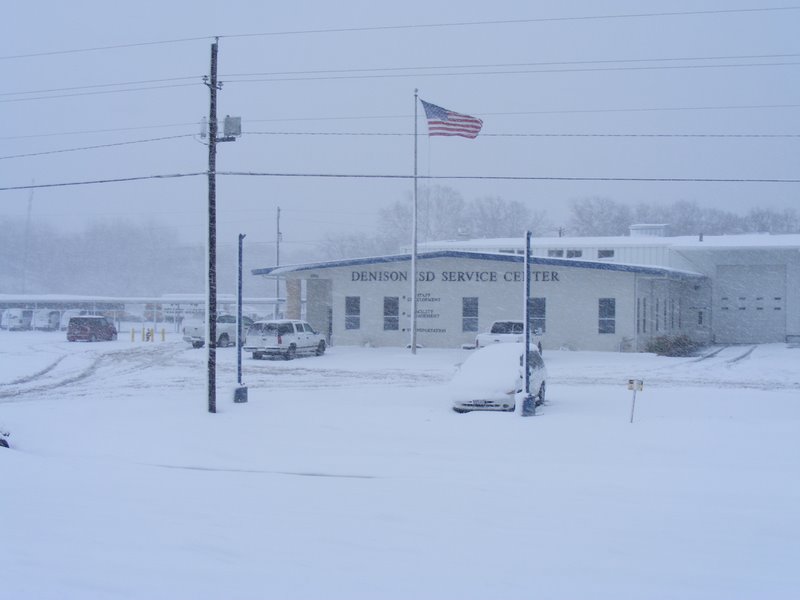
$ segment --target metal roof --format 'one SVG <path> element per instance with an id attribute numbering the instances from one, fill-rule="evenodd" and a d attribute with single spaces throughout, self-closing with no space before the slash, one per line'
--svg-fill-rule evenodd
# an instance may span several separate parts
<path id="1" fill-rule="evenodd" d="M 544 257 L 531 257 L 531 265 L 567 267 L 595 270 L 615 271 L 676 278 L 705 278 L 706 276 L 699 273 L 668 268 L 594 261 Z M 381 256 L 270 267 L 251 270 L 252 275 L 278 276 L 307 271 L 347 267 L 385 264 L 411 261 L 411 254 Z M 514 254 L 459 251 L 418 252 L 418 259 L 454 258 L 472 260 L 486 260 L 509 263 L 524 264 L 524 256 Z"/>

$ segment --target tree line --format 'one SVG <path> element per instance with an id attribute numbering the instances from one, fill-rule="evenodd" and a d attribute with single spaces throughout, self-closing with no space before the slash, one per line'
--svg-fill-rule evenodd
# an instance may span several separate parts
<path id="1" fill-rule="evenodd" d="M 627 236 L 631 224 L 668 224 L 668 235 L 716 235 L 761 232 L 777 234 L 800 233 L 800 213 L 792 208 L 777 210 L 766 208 L 753 208 L 743 215 L 719 209 L 701 207 L 697 202 L 681 200 L 670 203 L 641 202 L 632 206 L 609 198 L 597 197 L 576 199 L 570 202 L 568 218 L 563 225 L 555 226 L 544 210 L 532 210 L 519 201 L 508 201 L 496 196 L 481 197 L 467 202 L 457 190 L 444 186 L 434 186 L 421 189 L 418 195 L 418 242 L 463 239 L 519 237 L 523 231 L 530 230 L 535 237 L 549 236 Z M 343 235 L 329 234 L 320 245 L 321 256 L 332 258 L 347 258 L 397 253 L 410 246 L 412 235 L 412 200 L 410 196 L 379 211 L 377 231 L 374 235 L 352 234 Z"/>
<path id="2" fill-rule="evenodd" d="M 156 222 L 94 221 L 81 233 L 65 233 L 43 223 L 26 224 L 24 220 L 0 217 L 0 292 L 14 294 L 92 294 L 122 296 L 155 296 L 167 293 L 203 293 L 206 277 L 205 247 L 201 244 L 181 244 L 176 230 Z M 579 198 L 570 203 L 568 219 L 561 225 L 555 225 L 544 210 L 533 210 L 523 203 L 491 195 L 467 200 L 457 191 L 444 185 L 421 188 L 418 198 L 418 241 L 519 237 L 527 228 L 536 236 L 626 236 L 632 223 L 660 223 L 669 225 L 669 235 L 713 235 L 758 232 L 774 233 L 800 233 L 800 215 L 796 209 L 753 208 L 743 214 L 700 206 L 695 202 L 681 200 L 670 204 L 641 202 L 632 206 L 605 197 Z M 380 210 L 374 234 L 329 234 L 314 248 L 284 257 L 283 263 L 377 256 L 402 252 L 411 245 L 412 199 L 409 195 Z M 218 247 L 218 284 L 221 293 L 234 293 L 236 247 Z M 246 256 L 245 270 L 274 263 L 271 247 L 255 246 Z M 248 281 L 248 295 L 274 295 L 274 282 Z"/>

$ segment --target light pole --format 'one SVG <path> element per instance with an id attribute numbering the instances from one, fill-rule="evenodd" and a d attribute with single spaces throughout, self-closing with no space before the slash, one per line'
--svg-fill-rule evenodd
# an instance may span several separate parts
<path id="1" fill-rule="evenodd" d="M 242 296 L 242 286 L 243 240 L 247 234 L 239 234 L 238 239 L 238 267 L 237 290 L 237 327 L 236 336 L 237 358 L 237 385 L 234 395 L 234 403 L 240 403 L 247 402 L 247 387 L 242 384 Z"/>

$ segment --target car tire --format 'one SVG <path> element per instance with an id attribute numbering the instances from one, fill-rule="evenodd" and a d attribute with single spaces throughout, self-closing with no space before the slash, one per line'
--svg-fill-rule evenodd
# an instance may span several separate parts
<path id="1" fill-rule="evenodd" d="M 320 356 L 323 355 L 326 349 L 326 345 L 324 340 L 321 340 L 318 345 L 315 352 L 316 356 Z"/>
<path id="2" fill-rule="evenodd" d="M 8 443 L 5 439 L 1 438 L 0 439 L 0 447 L 10 448 Z"/>
<path id="3" fill-rule="evenodd" d="M 536 406 L 544 404 L 545 400 L 546 392 L 546 385 L 543 381 L 540 386 L 539 391 L 536 398 Z"/>
<path id="4" fill-rule="evenodd" d="M 466 409 L 462 409 L 454 407 L 453 408 L 452 410 L 456 413 L 460 414 L 464 414 L 468 412 Z"/>
<path id="5" fill-rule="evenodd" d="M 253 352 L 252 354 L 252 358 L 256 360 L 259 360 L 263 358 L 264 354 L 260 352 Z"/>
<path id="6" fill-rule="evenodd" d="M 287 360 L 293 360 L 296 356 L 296 346 L 292 345 L 291 345 L 284 354 L 284 359 Z"/>
<path id="7" fill-rule="evenodd" d="M 204 343 L 205 342 L 192 342 L 192 347 L 196 349 L 203 347 Z"/>
<path id="8" fill-rule="evenodd" d="M 228 334 L 223 334 L 219 336 L 217 347 L 228 347 L 230 344 L 229 338 Z"/>

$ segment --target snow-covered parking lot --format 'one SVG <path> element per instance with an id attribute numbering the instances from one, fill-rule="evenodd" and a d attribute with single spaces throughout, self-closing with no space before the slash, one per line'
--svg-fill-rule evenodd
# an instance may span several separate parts
<path id="1" fill-rule="evenodd" d="M 216 599 L 285 598 L 417 598 L 678 599 L 797 598 L 800 591 L 800 350 L 782 344 L 725 348 L 707 358 L 668 358 L 642 354 L 547 351 L 548 401 L 536 417 L 486 413 L 454 414 L 444 389 L 466 350 L 333 347 L 323 356 L 288 361 L 243 359 L 249 403 L 232 404 L 236 349 L 218 349 L 218 415 L 206 412 L 205 353 L 177 339 L 158 342 L 67 343 L 63 333 L 0 331 L 0 430 L 10 431 L 11 450 L 0 449 L 0 585 L 4 597 L 17 599 L 78 598 Z M 627 378 L 644 379 L 632 425 Z"/>

